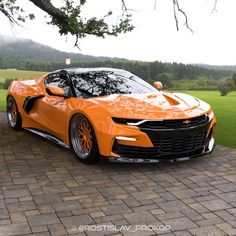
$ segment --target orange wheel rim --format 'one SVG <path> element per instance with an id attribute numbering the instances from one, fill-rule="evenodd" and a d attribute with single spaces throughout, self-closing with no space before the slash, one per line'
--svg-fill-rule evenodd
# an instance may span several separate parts
<path id="1" fill-rule="evenodd" d="M 90 127 L 90 126 L 87 121 L 80 121 L 79 125 L 78 126 L 78 139 L 81 147 L 84 151 L 89 152 L 91 151 L 92 147 L 92 131 Z"/>

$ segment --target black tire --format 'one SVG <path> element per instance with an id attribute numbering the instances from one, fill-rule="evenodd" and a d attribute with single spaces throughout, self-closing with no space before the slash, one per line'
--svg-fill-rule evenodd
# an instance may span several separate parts
<path id="1" fill-rule="evenodd" d="M 12 97 L 11 95 L 7 97 L 7 117 L 8 123 L 11 128 L 15 130 L 20 130 L 22 127 L 22 119 L 20 113 L 19 113 L 17 104 L 13 96 Z"/>
<path id="2" fill-rule="evenodd" d="M 97 142 L 95 133 L 93 128 L 91 124 L 87 118 L 84 115 L 80 114 L 76 114 L 72 119 L 70 124 L 70 128 L 69 132 L 70 136 L 70 142 L 74 152 L 75 152 L 77 159 L 85 163 L 93 163 L 99 160 L 99 154 Z"/>

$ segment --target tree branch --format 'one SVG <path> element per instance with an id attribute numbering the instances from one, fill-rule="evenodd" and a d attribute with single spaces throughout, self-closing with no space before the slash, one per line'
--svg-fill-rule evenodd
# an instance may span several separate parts
<path id="1" fill-rule="evenodd" d="M 52 4 L 50 0 L 28 0 L 31 2 L 41 9 L 42 10 L 49 14 L 51 16 L 59 20 L 60 21 L 61 21 L 65 20 L 66 22 L 68 21 L 68 17 L 64 12 L 57 8 Z"/>
<path id="2" fill-rule="evenodd" d="M 127 11 L 128 10 L 126 6 L 125 0 L 121 0 L 122 5 L 122 9 L 125 11 Z"/>
<path id="3" fill-rule="evenodd" d="M 155 0 L 154 6 L 154 10 L 156 10 L 157 0 Z"/>
<path id="4" fill-rule="evenodd" d="M 175 13 L 177 13 L 176 10 L 181 13 L 184 17 L 185 18 L 185 22 L 184 24 L 187 28 L 189 30 L 193 33 L 193 31 L 189 26 L 188 22 L 188 18 L 185 12 L 186 11 L 184 11 L 180 8 L 178 0 L 173 0 L 174 13 L 175 23 L 176 21 L 176 26 L 177 30 L 179 30 L 179 26 L 177 14 Z"/>
<path id="5" fill-rule="evenodd" d="M 132 31 L 134 27 L 131 23 L 132 18 L 130 14 L 129 14 L 132 9 L 128 9 L 126 4 L 126 0 L 120 0 L 123 12 L 120 17 L 120 21 L 114 25 L 107 23 L 106 18 L 113 14 L 110 10 L 108 14 L 100 18 L 94 17 L 87 19 L 84 17 L 82 17 L 81 10 L 83 6 L 87 3 L 87 0 L 80 0 L 76 1 L 72 0 L 68 0 L 60 1 L 64 3 L 63 7 L 58 8 L 54 6 L 51 0 L 28 0 L 36 6 L 48 14 L 51 18 L 51 22 L 47 23 L 57 26 L 61 35 L 68 35 L 69 33 L 75 37 L 75 46 L 78 46 L 78 39 L 84 38 L 88 35 L 92 35 L 103 38 L 108 35 L 116 36 L 121 33 Z M 0 0 L 0 13 L 3 13 L 9 20 L 13 25 L 15 24 L 19 25 L 20 21 L 24 22 L 26 18 L 34 19 L 34 15 L 30 14 L 27 16 L 24 15 L 24 10 L 16 4 L 16 0 Z M 189 31 L 194 32 L 190 27 L 188 21 L 188 17 L 184 10 L 182 10 L 179 4 L 179 0 L 173 0 L 173 10 L 174 18 L 176 25 L 176 29 L 179 30 L 179 15 L 182 15 L 184 18 L 184 24 Z M 217 1 L 218 0 L 214 0 L 215 3 L 212 12 L 216 11 Z M 154 10 L 156 9 L 157 1 L 158 0 L 154 0 Z"/>
<path id="6" fill-rule="evenodd" d="M 179 26 L 178 19 L 176 12 L 175 0 L 173 0 L 173 4 L 174 16 L 175 21 L 176 25 L 177 32 L 179 30 Z"/>
<path id="7" fill-rule="evenodd" d="M 214 12 L 217 12 L 217 8 L 216 10 L 217 4 L 217 0 L 215 0 L 214 6 L 211 12 L 212 15 Z"/>
<path id="8" fill-rule="evenodd" d="M 9 19 L 10 23 L 14 25 L 15 24 L 20 25 L 8 12 L 8 11 L 3 8 L 0 7 L 0 11 Z"/>

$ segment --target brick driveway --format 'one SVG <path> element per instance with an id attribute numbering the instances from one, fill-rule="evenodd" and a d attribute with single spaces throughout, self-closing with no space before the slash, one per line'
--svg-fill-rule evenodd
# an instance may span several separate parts
<path id="1" fill-rule="evenodd" d="M 94 165 L 86 165 L 77 161 L 71 152 L 24 131 L 16 132 L 8 128 L 4 113 L 0 113 L 0 236 L 13 235 L 53 235 L 57 236 L 64 235 L 175 235 L 183 236 L 192 235 L 204 236 L 229 235 L 236 235 L 236 150 L 218 146 L 213 154 L 177 164 L 122 164 L 101 162 Z M 81 226 L 93 225 L 95 228 L 85 228 L 83 232 Z M 93 231 L 97 226 L 104 227 L 102 231 Z M 132 230 L 128 230 L 120 226 L 130 226 Z M 119 231 L 115 231 L 112 225 L 116 225 Z M 170 225 L 172 230 L 166 230 Z"/>

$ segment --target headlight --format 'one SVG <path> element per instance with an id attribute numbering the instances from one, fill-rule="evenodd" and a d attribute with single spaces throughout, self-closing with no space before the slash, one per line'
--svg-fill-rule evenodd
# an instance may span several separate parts
<path id="1" fill-rule="evenodd" d="M 211 110 L 208 114 L 209 121 L 211 121 L 212 120 L 214 116 L 214 112 Z"/>
<path id="2" fill-rule="evenodd" d="M 137 123 L 143 120 L 136 119 L 132 119 L 120 118 L 112 117 L 112 119 L 115 123 L 120 124 L 124 124 L 129 125 L 133 123 Z"/>

